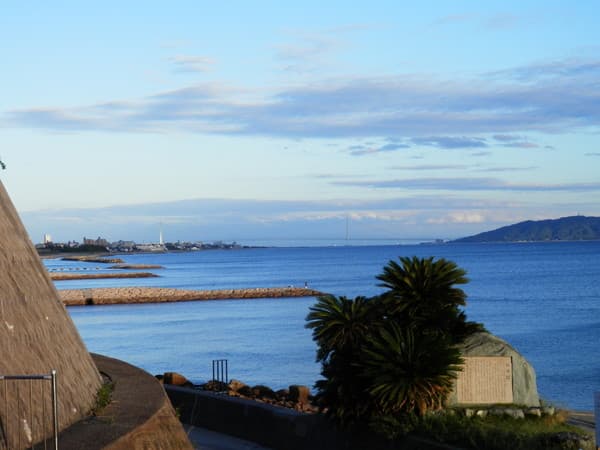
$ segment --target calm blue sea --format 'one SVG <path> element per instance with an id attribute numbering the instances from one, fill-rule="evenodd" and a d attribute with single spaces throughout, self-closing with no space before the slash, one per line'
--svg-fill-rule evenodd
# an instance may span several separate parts
<path id="1" fill-rule="evenodd" d="M 488 329 L 516 347 L 536 368 L 539 394 L 558 405 L 578 409 L 592 410 L 593 392 L 600 390 L 600 242 L 564 242 L 556 243 L 402 245 L 286 248 L 261 248 L 225 251 L 217 250 L 189 253 L 123 255 L 127 263 L 161 264 L 165 269 L 153 270 L 160 278 L 56 282 L 58 289 L 121 286 L 148 286 L 201 289 L 303 285 L 338 295 L 372 295 L 380 292 L 375 277 L 389 260 L 412 255 L 442 257 L 453 260 L 467 271 L 471 282 L 464 287 L 470 299 L 465 311 L 471 320 L 483 322 Z M 198 382 L 210 378 L 212 359 L 229 359 L 229 375 L 250 384 L 264 384 L 277 388 L 295 384 L 312 385 L 319 376 L 319 366 L 314 362 L 315 347 L 303 323 L 314 298 L 234 300 L 167 304 L 72 307 L 69 311 L 90 351 L 124 359 L 154 374 L 175 370 Z M 109 270 L 100 264 L 45 260 L 49 270 L 103 272 Z"/>

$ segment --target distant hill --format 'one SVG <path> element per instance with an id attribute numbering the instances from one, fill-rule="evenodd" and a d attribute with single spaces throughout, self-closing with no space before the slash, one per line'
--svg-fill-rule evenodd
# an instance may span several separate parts
<path id="1" fill-rule="evenodd" d="M 557 219 L 544 220 L 538 221 L 526 221 L 485 232 L 476 235 L 455 240 L 454 242 L 474 243 L 493 242 L 550 241 L 569 241 L 592 240 L 600 240 L 600 217 L 571 216 Z"/>

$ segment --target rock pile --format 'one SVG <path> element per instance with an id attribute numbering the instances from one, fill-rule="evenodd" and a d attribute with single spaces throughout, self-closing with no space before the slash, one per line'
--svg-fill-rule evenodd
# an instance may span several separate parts
<path id="1" fill-rule="evenodd" d="M 182 375 L 175 372 L 168 372 L 161 375 L 155 376 L 164 384 L 169 384 L 178 386 L 189 387 L 206 391 L 221 392 L 233 397 L 238 397 L 287 408 L 306 413 L 314 413 L 318 412 L 318 407 L 313 404 L 314 398 L 311 394 L 310 389 L 306 386 L 292 385 L 287 389 L 282 389 L 275 391 L 267 386 L 261 385 L 249 386 L 238 380 L 233 379 L 228 384 L 213 380 L 201 385 L 194 385 Z"/>
<path id="2" fill-rule="evenodd" d="M 314 413 L 318 411 L 317 406 L 313 404 L 314 397 L 311 395 L 310 390 L 307 386 L 291 385 L 288 389 L 282 389 L 275 391 L 266 386 L 260 385 L 251 387 L 238 380 L 232 380 L 226 387 L 227 394 L 231 396 L 246 398 L 265 403 L 288 408 L 307 413 Z M 202 387 L 206 390 L 212 390 L 210 384 L 208 383 Z"/>

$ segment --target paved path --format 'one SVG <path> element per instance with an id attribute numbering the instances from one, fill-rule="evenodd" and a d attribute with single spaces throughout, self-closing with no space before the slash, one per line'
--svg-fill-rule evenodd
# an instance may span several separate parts
<path id="1" fill-rule="evenodd" d="M 224 434 L 215 432 L 207 429 L 185 424 L 183 424 L 185 430 L 193 444 L 196 450 L 271 450 L 253 442 L 244 440 Z"/>
<path id="2" fill-rule="evenodd" d="M 595 418 L 593 412 L 583 411 L 570 411 L 568 419 L 568 423 L 579 427 L 584 429 L 594 435 L 595 431 Z"/>

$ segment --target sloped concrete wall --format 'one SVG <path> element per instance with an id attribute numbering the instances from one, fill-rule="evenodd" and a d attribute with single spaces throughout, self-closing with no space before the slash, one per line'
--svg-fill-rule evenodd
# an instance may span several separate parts
<path id="1" fill-rule="evenodd" d="M 0 182 L 0 375 L 46 374 L 57 370 L 59 409 L 59 428 L 64 428 L 85 416 L 93 405 L 97 391 L 101 384 L 101 378 L 74 325 L 60 299 L 3 185 Z M 22 447 L 30 447 L 29 439 L 36 443 L 51 433 L 51 425 L 42 422 L 43 409 L 48 414 L 49 403 L 40 401 L 41 389 L 34 391 L 30 402 L 30 388 L 22 384 L 19 390 L 9 384 L 6 393 L 0 388 L 0 423 L 15 439 L 21 432 Z M 18 441 L 13 440 L 8 443 L 8 448 L 19 449 Z M 27 412 L 21 405 L 33 404 L 33 411 Z M 14 422 L 17 410 L 21 416 Z"/>

